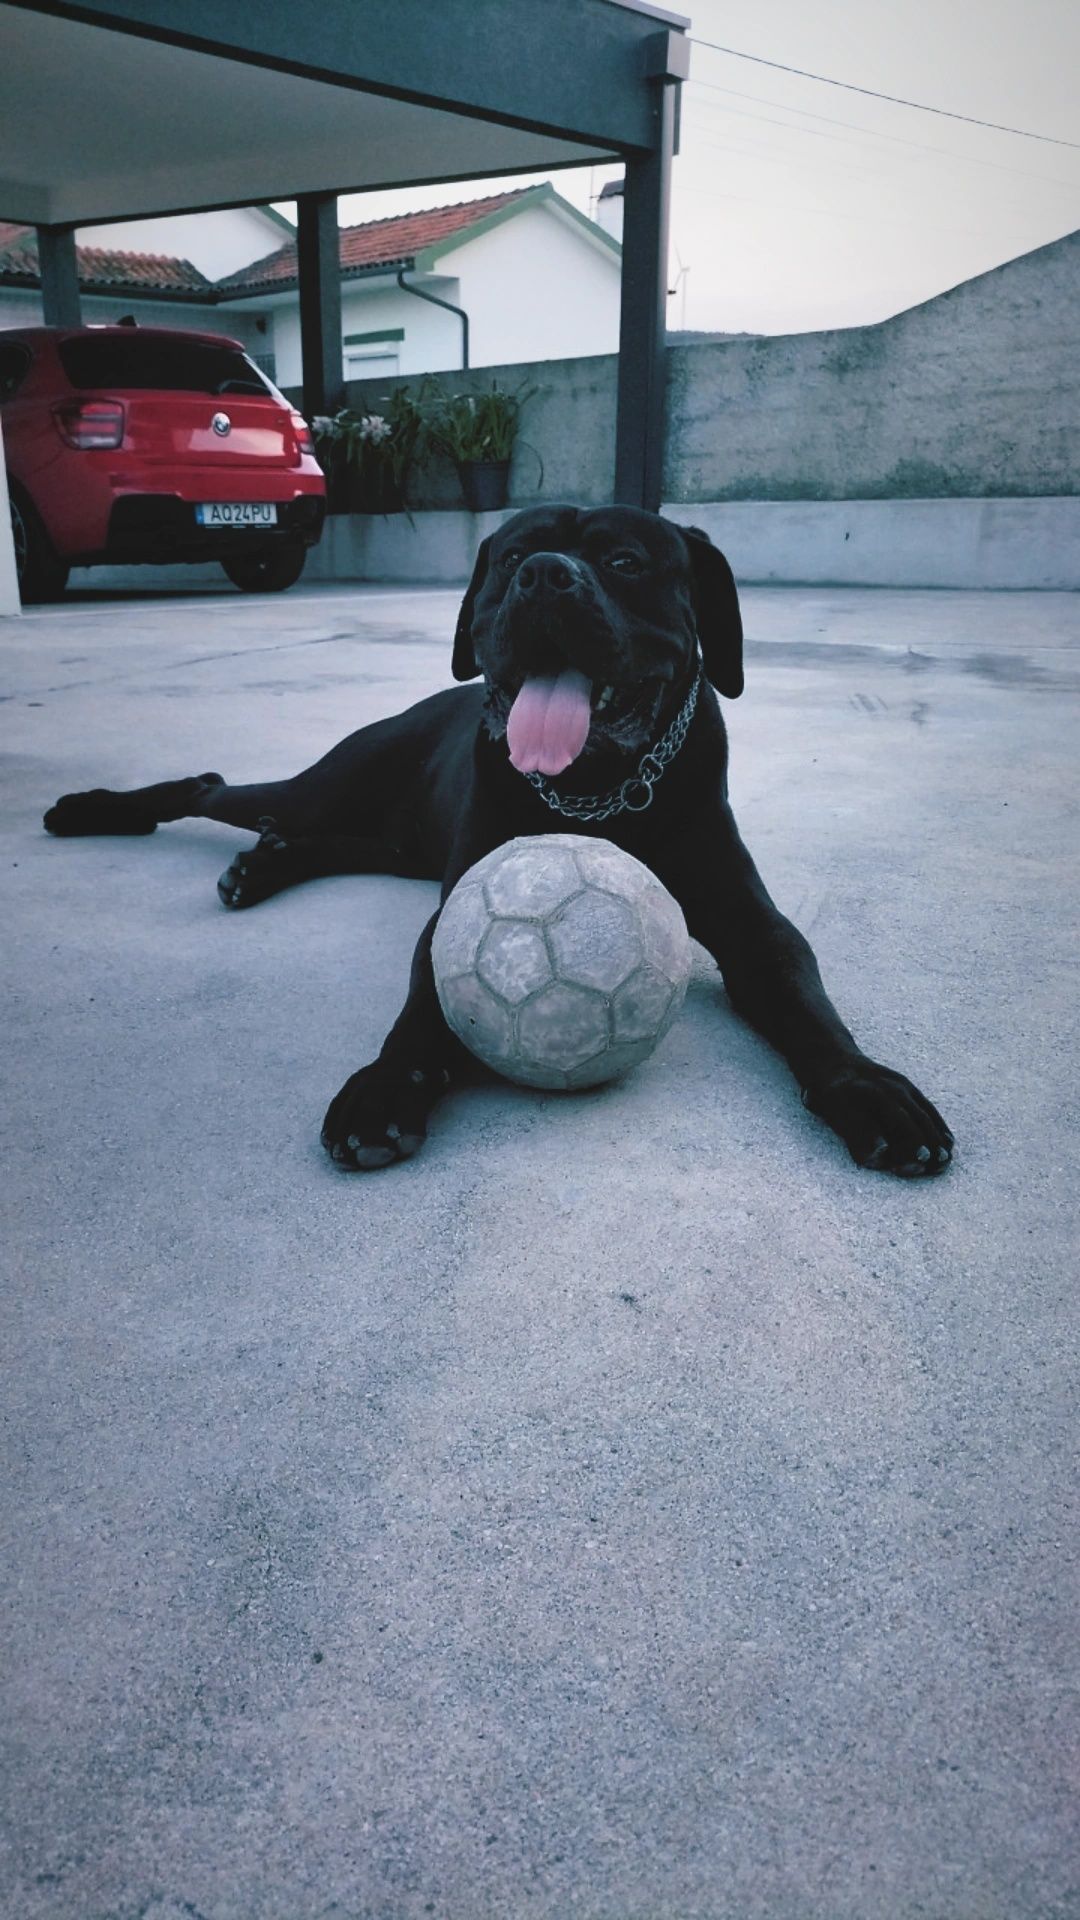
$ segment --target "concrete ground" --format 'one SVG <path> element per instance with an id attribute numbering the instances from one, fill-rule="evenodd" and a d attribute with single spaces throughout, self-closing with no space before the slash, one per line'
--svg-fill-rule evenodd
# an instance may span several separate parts
<path id="1" fill-rule="evenodd" d="M 420 1158 L 384 1175 L 345 1177 L 324 1162 L 316 1136 L 326 1100 L 383 1039 L 435 889 L 386 877 L 324 880 L 237 916 L 219 908 L 214 880 L 244 836 L 211 824 L 181 823 L 134 841 L 50 841 L 39 816 L 60 791 L 218 768 L 235 780 L 289 774 L 347 731 L 447 682 L 455 593 L 337 587 L 256 598 L 83 598 L 0 625 L 4 682 L 9 1234 L 18 1272 L 6 1306 L 6 1622 L 1 1913 L 9 1920 L 821 1920 L 1056 1920 L 1080 1914 L 1075 1328 L 1076 1115 L 1072 978 L 1080 603 L 1066 595 L 768 590 L 747 593 L 748 693 L 730 712 L 735 809 L 771 890 L 812 939 L 835 998 L 867 1048 L 913 1075 L 955 1126 L 959 1157 L 942 1181 L 914 1186 L 856 1170 L 835 1138 L 803 1111 L 784 1067 L 734 1019 L 702 957 L 682 1019 L 649 1065 L 615 1089 L 568 1097 L 479 1084 L 448 1101 Z"/>

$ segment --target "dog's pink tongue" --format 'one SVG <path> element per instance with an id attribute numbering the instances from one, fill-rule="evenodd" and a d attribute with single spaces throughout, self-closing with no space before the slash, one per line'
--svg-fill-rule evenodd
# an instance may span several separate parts
<path id="1" fill-rule="evenodd" d="M 524 773 L 539 772 L 552 777 L 564 771 L 583 750 L 591 724 L 590 683 L 579 671 L 568 668 L 556 676 L 533 677 L 524 683 L 512 706 L 506 735 L 513 767 Z"/>

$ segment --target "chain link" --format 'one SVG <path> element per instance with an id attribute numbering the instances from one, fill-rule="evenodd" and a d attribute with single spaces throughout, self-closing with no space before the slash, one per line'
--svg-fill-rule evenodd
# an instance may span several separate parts
<path id="1" fill-rule="evenodd" d="M 701 684 L 701 674 L 699 670 L 682 709 L 659 743 L 642 755 L 637 772 L 605 795 L 558 795 L 551 787 L 546 777 L 537 771 L 524 776 L 551 809 L 567 818 L 583 821 L 602 821 L 625 811 L 642 812 L 651 804 L 655 785 L 681 748 L 694 715 Z"/>

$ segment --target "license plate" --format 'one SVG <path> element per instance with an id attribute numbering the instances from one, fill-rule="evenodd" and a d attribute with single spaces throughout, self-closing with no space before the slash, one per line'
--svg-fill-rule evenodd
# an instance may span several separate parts
<path id="1" fill-rule="evenodd" d="M 277 505 L 273 503 L 205 503 L 196 505 L 195 512 L 196 521 L 206 527 L 228 528 L 249 526 L 261 528 L 277 524 Z"/>

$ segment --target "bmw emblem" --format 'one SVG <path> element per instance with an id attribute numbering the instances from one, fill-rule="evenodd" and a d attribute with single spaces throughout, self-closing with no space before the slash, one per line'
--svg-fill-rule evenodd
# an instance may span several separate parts
<path id="1" fill-rule="evenodd" d="M 218 412 L 213 415 L 211 423 L 213 431 L 220 436 L 228 435 L 231 430 L 231 419 L 225 412 Z"/>

